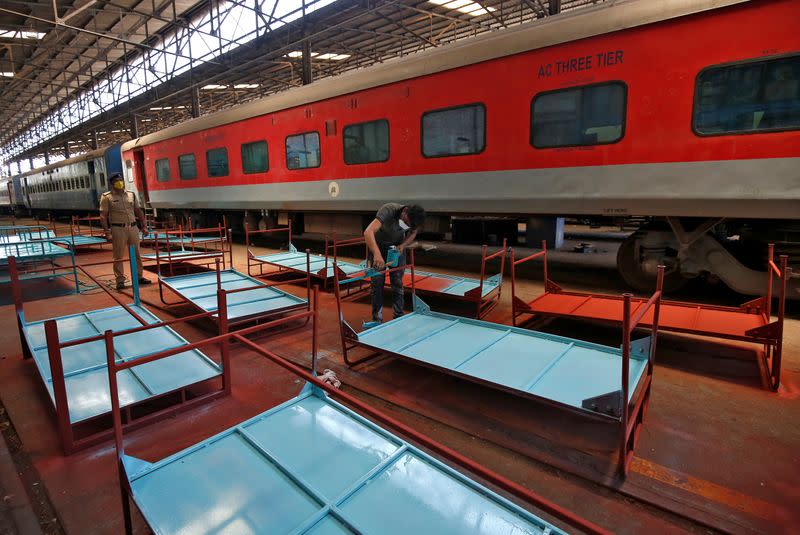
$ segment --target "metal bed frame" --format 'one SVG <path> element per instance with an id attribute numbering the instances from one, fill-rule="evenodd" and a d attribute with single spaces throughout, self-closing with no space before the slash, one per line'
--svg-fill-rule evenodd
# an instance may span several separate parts
<path id="1" fill-rule="evenodd" d="M 271 277 L 288 272 L 307 274 L 322 282 L 326 289 L 333 274 L 335 263 L 343 276 L 363 270 L 365 264 L 356 264 L 348 262 L 342 262 L 334 263 L 333 258 L 339 248 L 364 244 L 366 257 L 366 246 L 363 238 L 356 238 L 344 240 L 336 240 L 335 234 L 331 241 L 326 234 L 324 246 L 324 254 L 310 254 L 310 262 L 306 262 L 306 255 L 295 247 L 292 242 L 292 227 L 290 219 L 287 227 L 261 230 L 251 230 L 245 222 L 245 240 L 247 248 L 248 269 L 248 275 L 260 277 Z M 257 256 L 250 251 L 251 237 L 257 235 L 274 235 L 283 233 L 288 233 L 288 251 Z M 264 272 L 264 266 L 271 266 L 276 269 Z M 258 273 L 254 273 L 256 267 L 260 268 Z"/>
<path id="2" fill-rule="evenodd" d="M 103 418 L 113 411 L 116 419 L 125 418 L 125 427 L 134 428 L 230 393 L 231 383 L 229 356 L 223 347 L 219 364 L 195 349 L 170 326 L 174 324 L 211 316 L 205 313 L 181 319 L 162 321 L 143 306 L 139 300 L 138 285 L 134 279 L 134 299 L 132 304 L 124 303 L 85 269 L 114 262 L 101 262 L 76 266 L 115 301 L 118 306 L 31 322 L 26 320 L 15 258 L 10 261 L 13 295 L 18 329 L 23 349 L 23 358 L 34 360 L 38 374 L 53 404 L 61 447 L 66 455 L 102 442 L 111 436 L 113 430 L 102 427 Z M 124 378 L 125 399 L 123 408 L 109 401 L 109 388 L 103 368 L 107 365 L 102 341 L 109 336 L 118 338 L 117 348 L 111 351 L 112 358 L 121 363 L 145 364 L 151 355 L 167 352 L 174 358 L 159 364 L 143 366 L 136 372 L 129 372 Z M 224 312 L 229 292 L 219 291 L 217 298 Z M 223 312 L 217 319 L 221 330 L 227 329 L 227 318 Z M 219 381 L 219 388 L 210 390 L 200 386 Z M 131 266 L 135 273 L 135 258 L 131 249 Z M 171 404 L 162 409 L 165 401 Z"/>
<path id="3" fill-rule="evenodd" d="M 631 308 L 632 295 L 622 295 L 623 310 L 622 343 L 619 349 L 524 329 L 434 312 L 416 296 L 413 285 L 414 312 L 358 333 L 344 320 L 340 285 L 350 284 L 353 279 L 335 280 L 343 358 L 350 367 L 384 354 L 403 359 L 471 381 L 585 416 L 617 425 L 619 429 L 618 468 L 622 476 L 626 475 L 649 402 L 657 337 L 663 270 L 660 265 L 657 290 L 646 303 L 633 312 Z M 650 336 L 632 342 L 631 335 L 651 306 L 653 314 Z M 355 361 L 350 359 L 349 352 L 359 347 L 371 350 L 369 354 Z M 370 277 L 367 272 L 358 277 Z"/>
<path id="4" fill-rule="evenodd" d="M 189 304 L 199 310 L 216 315 L 218 308 L 212 297 L 219 289 L 241 292 L 240 296 L 234 301 L 229 301 L 227 312 L 231 326 L 255 321 L 309 307 L 309 301 L 279 289 L 275 286 L 306 280 L 308 296 L 310 284 L 310 278 L 268 283 L 248 276 L 234 269 L 226 269 L 163 278 L 159 276 L 159 287 L 163 303 L 168 305 Z M 178 302 L 168 302 L 164 299 L 163 292 L 164 286 L 183 299 Z"/>
<path id="5" fill-rule="evenodd" d="M 201 311 L 216 314 L 217 310 L 212 298 L 221 288 L 230 291 L 234 290 L 239 294 L 235 300 L 228 303 L 227 317 L 230 325 L 237 325 L 270 317 L 310 306 L 311 280 L 308 271 L 304 276 L 288 280 L 269 282 L 262 281 L 238 271 L 233 267 L 232 249 L 230 245 L 230 232 L 220 225 L 217 229 L 198 229 L 183 232 L 196 233 L 206 233 L 210 230 L 217 231 L 221 248 L 214 250 L 188 252 L 180 256 L 172 256 L 170 248 L 166 249 L 166 262 L 157 247 L 155 252 L 158 274 L 159 297 L 164 304 L 170 306 L 188 304 Z M 182 275 L 172 275 L 164 277 L 162 273 L 163 266 L 168 266 L 171 274 L 173 263 L 185 263 L 199 260 L 202 267 L 214 266 L 214 270 Z M 299 298 L 276 287 L 297 282 L 304 282 L 306 287 L 306 299 Z M 164 291 L 165 287 L 181 298 L 178 302 L 167 302 Z M 306 262 L 310 263 L 310 254 L 306 252 Z"/>
<path id="6" fill-rule="evenodd" d="M 214 533 L 224 530 L 253 533 L 406 533 L 410 521 L 423 532 L 461 533 L 480 528 L 482 533 L 565 533 L 557 527 L 527 511 L 362 416 L 395 429 L 427 449 L 584 532 L 595 534 L 607 533 L 603 529 L 440 444 L 317 378 L 318 290 L 315 285 L 312 309 L 270 322 L 275 325 L 303 318 L 312 320 L 310 373 L 245 337 L 246 332 L 227 333 L 196 344 L 237 342 L 307 382 L 297 397 L 174 454 L 151 463 L 126 454 L 122 423 L 116 411 L 114 420 L 115 440 L 125 534 L 133 534 L 131 502 L 135 503 L 149 529 L 155 533 Z M 138 363 L 117 363 L 113 357 L 114 334 L 106 333 L 109 382 L 115 404 L 118 373 Z M 442 497 L 459 502 L 457 507 L 442 507 Z M 466 508 L 476 516 L 464 514 Z"/>
<path id="7" fill-rule="evenodd" d="M 92 223 L 101 221 L 99 216 L 86 216 L 84 217 L 72 216 L 70 223 L 70 236 L 65 235 L 58 237 L 58 242 L 74 250 L 81 248 L 86 248 L 101 247 L 109 242 L 105 237 L 102 231 L 102 227 L 95 227 Z M 81 222 L 87 223 L 83 228 Z M 88 231 L 83 229 L 88 228 Z"/>
<path id="8" fill-rule="evenodd" d="M 415 272 L 413 285 L 417 294 L 426 295 L 442 296 L 469 303 L 474 303 L 476 307 L 474 318 L 481 319 L 490 313 L 498 304 L 501 296 L 503 275 L 508 248 L 504 239 L 501 249 L 487 256 L 487 245 L 482 245 L 480 279 L 454 276 L 439 273 L 418 271 Z M 500 257 L 500 269 L 498 273 L 487 277 L 487 263 Z M 411 275 L 406 273 L 403 278 L 404 287 L 409 290 L 412 288 Z M 414 250 L 410 248 L 411 262 L 413 263 Z"/>
<path id="9" fill-rule="evenodd" d="M 167 248 L 174 247 L 180 247 L 180 251 L 195 252 L 195 248 L 204 248 L 206 243 L 219 241 L 216 236 L 195 236 L 194 229 L 190 221 L 185 230 L 182 224 L 173 229 L 148 227 L 148 233 L 142 236 L 140 243 L 147 245 L 153 245 L 154 248 L 163 247 Z M 228 230 L 227 219 L 224 215 L 223 220 L 222 227 Z M 189 247 L 188 251 L 186 249 L 187 244 Z"/>
<path id="10" fill-rule="evenodd" d="M 50 279 L 57 277 L 71 277 L 74 283 L 75 293 L 79 293 L 79 284 L 73 251 L 56 245 L 51 231 L 43 226 L 8 226 L 0 227 L 0 271 L 8 272 L 10 261 L 13 256 L 17 269 L 18 277 L 22 280 L 29 280 L 45 278 Z M 55 260 L 69 256 L 71 272 L 61 273 Z M 11 282 L 11 275 L 1 275 L 0 283 L 4 284 Z M 24 266 L 24 272 L 18 268 Z"/>
<path id="11" fill-rule="evenodd" d="M 227 267 L 233 268 L 233 254 L 231 234 L 225 219 L 223 224 L 219 224 L 215 227 L 211 227 L 187 230 L 180 228 L 176 230 L 168 230 L 157 233 L 154 237 L 154 253 L 142 254 L 142 259 L 155 260 L 159 276 L 162 272 L 162 264 L 168 268 L 170 277 L 174 275 L 174 266 L 190 263 L 199 267 L 214 268 L 217 259 L 221 259 L 223 270 Z M 203 249 L 195 248 L 202 243 Z M 189 243 L 189 249 L 184 247 Z"/>
<path id="12" fill-rule="evenodd" d="M 494 309 L 499 302 L 501 296 L 502 280 L 507 252 L 506 240 L 504 240 L 501 249 L 487 256 L 487 245 L 482 246 L 480 279 L 448 275 L 434 272 L 415 271 L 413 285 L 411 273 L 403 273 L 403 288 L 410 291 L 414 287 L 417 294 L 437 296 L 475 304 L 475 319 L 481 319 Z M 344 245 L 366 244 L 363 237 L 350 239 L 342 242 L 334 238 L 332 246 L 334 267 L 330 271 L 332 277 L 335 268 L 342 265 L 338 258 L 338 248 Z M 351 277 L 365 270 L 366 260 L 358 266 L 345 262 L 346 267 L 339 270 L 338 277 L 343 278 Z M 486 277 L 487 263 L 500 257 L 500 271 L 492 276 Z M 415 264 L 415 251 L 412 247 L 408 252 L 409 264 Z M 388 276 L 385 284 L 390 285 Z M 364 288 L 370 286 L 365 283 Z"/>
<path id="13" fill-rule="evenodd" d="M 54 232 L 43 225 L 11 225 L 9 226 L 0 226 L 0 244 L 4 245 L 9 244 L 40 239 L 56 238 Z"/>
<path id="14" fill-rule="evenodd" d="M 476 304 L 475 317 L 479 319 L 487 315 L 499 302 L 507 248 L 505 239 L 501 249 L 491 255 L 487 255 L 487 245 L 482 246 L 481 275 L 479 279 L 453 276 L 439 273 L 417 271 L 415 277 L 416 291 L 422 295 L 436 295 Z M 260 277 L 268 277 L 291 271 L 305 274 L 307 267 L 304 255 L 296 249 L 292 242 L 292 228 L 290 220 L 287 227 L 262 230 L 251 230 L 245 225 L 248 265 L 248 275 Z M 365 239 L 360 237 L 337 241 L 335 234 L 332 239 L 325 237 L 324 254 L 311 254 L 311 276 L 321 280 L 327 289 L 329 281 L 334 277 L 334 271 L 338 269 L 340 278 L 347 278 L 363 271 L 366 266 L 367 251 Z M 280 233 L 288 233 L 288 251 L 257 256 L 249 249 L 251 235 L 273 235 Z M 338 256 L 340 248 L 364 245 L 365 260 L 358 264 L 339 260 Z M 495 275 L 486 277 L 487 263 L 500 257 L 500 271 Z M 403 277 L 403 284 L 406 291 L 411 289 L 410 274 Z M 275 270 L 264 272 L 264 265 L 274 266 Z M 410 249 L 408 254 L 413 255 L 414 251 Z M 260 271 L 254 273 L 256 265 Z"/>
<path id="15" fill-rule="evenodd" d="M 763 350 L 759 356 L 766 374 L 766 382 L 770 389 L 777 392 L 780 382 L 787 279 L 791 278 L 791 268 L 787 267 L 788 256 L 781 255 L 779 268 L 774 261 L 774 244 L 768 246 L 767 272 L 765 276 L 767 284 L 765 295 L 747 302 L 738 307 L 729 307 L 698 303 L 664 300 L 662 304 L 659 329 L 663 331 L 697 335 L 714 338 L 743 341 L 762 345 Z M 622 322 L 622 304 L 619 297 L 611 295 L 565 291 L 549 277 L 546 242 L 542 241 L 542 251 L 516 261 L 513 249 L 511 265 L 512 297 L 512 324 L 517 325 L 521 316 L 529 316 L 526 321 L 541 317 L 567 317 L 616 324 Z M 516 287 L 516 267 L 521 264 L 541 257 L 543 264 L 545 293 L 530 301 L 520 299 Z M 773 321 L 772 316 L 773 284 L 775 276 L 778 280 L 779 287 L 777 319 Z M 642 317 L 641 327 L 648 327 L 654 320 L 649 314 Z M 642 298 L 632 298 L 636 311 L 646 301 Z"/>

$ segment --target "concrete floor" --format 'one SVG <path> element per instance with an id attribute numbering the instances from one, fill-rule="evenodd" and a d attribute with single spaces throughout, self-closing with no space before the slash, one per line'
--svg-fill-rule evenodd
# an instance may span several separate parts
<path id="1" fill-rule="evenodd" d="M 615 443 L 613 429 L 493 390 L 468 383 L 396 359 L 380 358 L 349 370 L 342 361 L 333 294 L 321 294 L 321 367 L 336 371 L 345 389 L 441 442 L 576 513 L 618 533 L 654 533 L 723 531 L 738 533 L 790 533 L 800 520 L 800 449 L 800 401 L 800 320 L 788 319 L 785 331 L 783 381 L 778 394 L 763 389 L 753 351 L 745 345 L 721 345 L 690 337 L 661 334 L 651 402 L 629 477 L 624 483 L 608 476 Z M 0 398 L 21 443 L 15 461 L 29 461 L 29 473 L 23 478 L 35 502 L 37 484 L 43 487 L 58 519 L 55 523 L 38 513 L 46 533 L 93 534 L 121 534 L 121 513 L 112 442 L 64 458 L 60 453 L 51 406 L 31 361 L 23 361 L 7 285 L 0 292 Z M 296 378 L 262 358 L 236 346 L 232 355 L 233 395 L 125 435 L 127 452 L 147 460 L 159 459 L 294 396 L 302 386 Z M 26 315 L 33 320 L 113 305 L 110 299 L 97 289 L 79 295 L 33 300 L 56 290 L 59 282 L 26 286 Z M 295 362 L 310 365 L 309 331 L 301 329 L 260 339 L 259 343 Z M 602 343 L 619 344 L 619 330 L 559 320 L 546 326 L 546 330 Z M 595 273 L 591 276 L 567 277 L 566 288 L 618 291 L 620 282 L 612 274 Z M 369 316 L 369 304 L 363 300 L 346 304 L 345 316 L 354 326 Z M 211 324 L 179 325 L 176 329 L 191 341 L 212 335 Z M 500 304 L 486 319 L 502 323 L 511 322 L 508 282 Z M 436 311 L 467 312 L 462 306 L 441 300 L 428 301 Z M 78 254 L 81 264 L 107 259 L 111 253 L 101 250 Z M 187 306 L 166 310 L 150 308 L 163 319 L 189 314 Z M 533 297 L 543 290 L 538 280 L 523 281 L 522 292 Z M 155 285 L 143 289 L 142 298 L 155 306 L 160 303 Z M 235 264 L 245 270 L 244 247 L 235 246 Z M 93 270 L 110 280 L 110 267 Z M 436 268 L 442 272 L 460 273 L 464 271 Z M 460 263 L 477 269 L 477 262 Z M 138 532 L 144 532 L 141 521 L 136 522 Z M 298 286 L 290 291 L 303 295 Z"/>

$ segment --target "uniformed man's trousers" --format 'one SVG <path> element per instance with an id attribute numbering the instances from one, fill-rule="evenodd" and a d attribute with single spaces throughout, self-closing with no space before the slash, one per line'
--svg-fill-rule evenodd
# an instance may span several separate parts
<path id="1" fill-rule="evenodd" d="M 137 270 L 137 276 L 140 280 L 143 276 L 142 260 L 140 253 L 140 243 L 139 230 L 137 226 L 128 226 L 124 227 L 111 225 L 112 241 L 115 279 L 118 284 L 125 282 L 124 263 L 123 259 L 128 258 L 129 246 L 134 246 Z"/>

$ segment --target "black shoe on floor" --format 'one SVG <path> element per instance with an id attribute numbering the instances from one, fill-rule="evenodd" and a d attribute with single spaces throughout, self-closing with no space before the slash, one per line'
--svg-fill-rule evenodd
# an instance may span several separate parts
<path id="1" fill-rule="evenodd" d="M 142 277 L 143 278 L 139 278 L 138 281 L 139 285 L 147 285 L 152 284 L 152 280 L 151 282 L 149 279 Z"/>
<path id="2" fill-rule="evenodd" d="M 124 289 L 125 287 L 125 283 L 123 282 L 119 282 L 117 283 L 116 284 L 116 290 L 118 290 L 119 291 Z"/>

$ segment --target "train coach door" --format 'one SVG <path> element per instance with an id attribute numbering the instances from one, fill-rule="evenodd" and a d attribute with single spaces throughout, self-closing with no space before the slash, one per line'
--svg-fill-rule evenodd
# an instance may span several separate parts
<path id="1" fill-rule="evenodd" d="M 145 169 L 144 155 L 143 150 L 133 151 L 133 175 L 136 188 L 140 194 L 141 201 L 145 206 L 149 206 L 149 193 L 147 187 L 147 183 Z"/>

